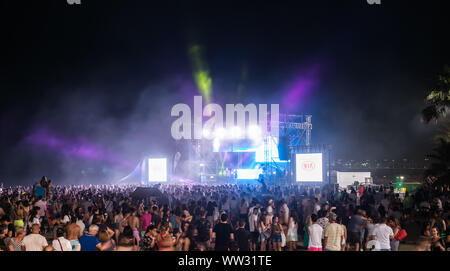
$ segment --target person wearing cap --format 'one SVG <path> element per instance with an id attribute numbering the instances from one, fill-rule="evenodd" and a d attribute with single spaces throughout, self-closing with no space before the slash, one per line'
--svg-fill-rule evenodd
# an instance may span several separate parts
<path id="1" fill-rule="evenodd" d="M 342 242 L 343 242 L 344 234 L 343 228 L 338 224 L 336 223 L 337 217 L 338 216 L 334 213 L 330 213 L 328 218 L 330 223 L 326 226 L 324 234 L 324 249 L 328 251 L 340 251 Z"/>

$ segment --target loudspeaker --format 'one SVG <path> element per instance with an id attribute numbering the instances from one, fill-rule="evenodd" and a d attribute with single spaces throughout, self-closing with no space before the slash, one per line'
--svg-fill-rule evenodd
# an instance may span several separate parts
<path id="1" fill-rule="evenodd" d="M 289 160 L 289 137 L 285 136 L 279 138 L 278 151 L 279 159 L 282 160 Z"/>

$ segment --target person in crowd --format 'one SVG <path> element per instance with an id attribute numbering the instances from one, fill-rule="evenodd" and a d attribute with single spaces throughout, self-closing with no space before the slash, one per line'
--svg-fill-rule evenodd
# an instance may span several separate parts
<path id="1" fill-rule="evenodd" d="M 88 233 L 86 233 L 79 238 L 79 242 L 81 246 L 81 251 L 96 251 L 100 248 L 101 244 L 98 238 L 96 237 L 99 231 L 99 227 L 94 224 L 90 226 L 89 227 Z"/>
<path id="2" fill-rule="evenodd" d="M 52 246 L 48 245 L 49 246 L 44 247 L 43 251 L 54 251 L 55 250 Z"/>
<path id="3" fill-rule="evenodd" d="M 288 227 L 287 234 L 286 238 L 288 243 L 288 250 L 290 251 L 294 251 L 297 249 L 298 235 L 298 218 L 297 213 L 295 210 L 291 210 L 288 222 Z"/>
<path id="4" fill-rule="evenodd" d="M 249 226 L 248 226 L 251 236 L 251 250 L 253 251 L 257 251 L 257 245 L 260 233 L 259 232 L 259 227 L 258 223 L 259 219 L 258 220 L 259 214 L 259 210 L 256 205 L 249 209 L 248 219 L 249 223 L 248 222 Z"/>
<path id="5" fill-rule="evenodd" d="M 387 218 L 383 217 L 380 221 L 379 225 L 375 228 L 372 234 L 372 239 L 378 241 L 379 245 L 381 251 L 390 251 L 391 249 L 391 242 L 390 242 L 394 237 L 394 233 L 391 227 L 387 225 Z"/>
<path id="6" fill-rule="evenodd" d="M 400 224 L 397 218 L 393 216 L 391 216 L 388 220 L 388 225 L 392 228 L 394 236 L 395 237 L 390 240 L 391 251 L 398 251 L 400 242 L 396 237 L 399 233 L 401 229 Z"/>
<path id="7" fill-rule="evenodd" d="M 359 209 L 356 214 L 354 214 L 351 218 L 348 228 L 349 234 L 349 241 L 347 246 L 355 246 L 355 251 L 360 251 L 362 238 L 361 235 L 361 231 L 364 227 L 365 223 L 364 212 L 363 210 Z"/>
<path id="8" fill-rule="evenodd" d="M 250 251 L 250 241 L 251 237 L 250 233 L 246 228 L 246 223 L 244 219 L 241 219 L 238 223 L 238 229 L 237 229 L 235 234 L 236 240 L 238 246 L 238 250 L 241 251 Z"/>
<path id="9" fill-rule="evenodd" d="M 143 235 L 145 234 L 147 229 L 151 224 L 152 219 L 152 215 L 150 214 L 149 209 L 148 207 L 144 207 L 143 210 L 144 212 L 140 218 L 141 234 Z"/>
<path id="10" fill-rule="evenodd" d="M 244 198 L 242 198 L 241 201 L 239 208 L 239 219 L 242 220 L 246 220 L 247 218 L 249 206 L 248 201 Z"/>
<path id="11" fill-rule="evenodd" d="M 210 245 L 210 241 L 212 234 L 212 228 L 210 223 L 208 219 L 206 219 L 207 213 L 204 209 L 199 211 L 201 217 L 193 222 L 197 230 L 198 234 L 196 238 L 196 242 L 199 249 L 203 251 L 209 249 Z"/>
<path id="12" fill-rule="evenodd" d="M 101 251 L 114 251 L 115 249 L 116 244 L 114 240 L 112 238 L 115 233 L 111 230 L 108 228 L 107 230 L 103 230 L 98 233 L 98 238 L 100 242 L 100 246 L 97 248 Z"/>
<path id="13" fill-rule="evenodd" d="M 234 240 L 234 235 L 233 230 L 231 226 L 228 222 L 228 215 L 224 212 L 220 217 L 220 223 L 219 223 L 214 227 L 213 232 L 213 239 L 215 239 L 215 250 L 218 251 L 227 251 L 229 250 L 231 241 Z"/>
<path id="14" fill-rule="evenodd" d="M 342 247 L 341 248 L 344 238 L 344 231 L 341 225 L 337 223 L 336 224 L 337 216 L 335 213 L 331 213 L 330 212 L 329 217 L 330 224 L 327 225 L 325 229 L 324 236 L 324 241 L 323 245 L 325 250 L 330 251 L 341 251 Z"/>
<path id="15" fill-rule="evenodd" d="M 260 250 L 262 251 L 266 251 L 267 249 L 267 243 L 270 242 L 271 230 L 271 223 L 267 221 L 269 220 L 270 222 L 270 217 L 263 213 L 260 217 L 258 224 Z"/>
<path id="16" fill-rule="evenodd" d="M 7 234 L 8 234 L 8 229 L 7 225 L 1 224 L 0 227 L 0 251 L 8 251 L 8 248 L 9 238 Z"/>
<path id="17" fill-rule="evenodd" d="M 55 251 L 72 251 L 72 247 L 71 242 L 67 239 L 65 237 L 65 230 L 62 228 L 58 228 L 56 231 L 56 236 L 57 238 L 53 240 L 52 245 Z"/>
<path id="18" fill-rule="evenodd" d="M 157 227 L 153 225 L 149 225 L 151 226 L 148 226 L 145 234 L 142 239 L 142 250 L 145 251 L 157 251 L 157 238 L 158 234 L 157 231 Z"/>
<path id="19" fill-rule="evenodd" d="M 337 220 L 338 223 L 342 228 L 344 235 L 342 241 L 341 247 L 341 251 L 345 251 L 347 246 L 346 245 L 348 236 L 347 235 L 347 229 L 345 225 L 344 226 L 342 217 L 338 217 Z"/>
<path id="20" fill-rule="evenodd" d="M 64 227 L 67 239 L 71 244 L 72 250 L 81 250 L 80 239 L 86 239 L 89 250 L 99 250 L 96 245 L 92 247 L 90 241 L 97 237 L 99 244 L 111 246 L 109 229 L 113 229 L 112 238 L 117 246 L 114 250 L 181 250 L 187 246 L 190 250 L 245 250 L 243 232 L 239 225 L 242 219 L 246 220 L 245 229 L 250 231 L 251 239 L 250 250 L 279 250 L 277 233 L 279 228 L 272 217 L 278 217 L 281 233 L 281 247 L 287 242 L 288 250 L 297 250 L 296 242 L 302 240 L 305 248 L 314 247 L 320 242 L 323 249 L 330 249 L 332 232 L 326 229 L 333 224 L 341 225 L 344 235 L 341 245 L 342 251 L 350 242 L 355 250 L 367 249 L 366 245 L 374 241 L 378 250 L 387 239 L 389 246 L 384 245 L 382 249 L 401 250 L 403 243 L 399 242 L 406 236 L 406 230 L 415 223 L 423 226 L 418 235 L 412 230 L 408 240 L 417 241 L 422 234 L 434 240 L 429 244 L 432 250 L 448 249 L 450 240 L 449 227 L 449 185 L 435 184 L 435 181 L 426 182 L 403 200 L 390 189 L 377 190 L 364 187 L 364 192 L 359 198 L 354 188 L 349 193 L 324 186 L 318 189 L 302 184 L 266 184 L 264 191 L 261 185 L 240 184 L 226 185 L 172 184 L 153 186 L 164 194 L 165 200 L 156 197 L 134 198 L 132 194 L 137 185 L 104 185 L 64 186 L 56 185 L 44 178 L 35 186 L 19 186 L 2 190 L 0 197 L 0 225 L 4 228 L 0 233 L 0 247 L 4 250 L 11 250 L 11 245 L 30 249 L 43 250 L 45 244 L 36 234 L 47 237 L 47 241 L 55 251 L 61 248 L 56 240 L 63 237 L 57 230 Z M 310 217 L 313 213 L 318 218 L 316 224 L 323 227 L 322 240 L 316 243 L 309 229 L 313 224 Z M 384 225 L 377 220 L 389 216 L 387 227 L 391 227 L 395 241 L 391 238 Z M 94 236 L 88 237 L 90 225 L 99 227 Z M 340 218 L 333 223 L 330 217 L 333 212 Z M 226 212 L 227 222 L 222 224 L 221 217 Z M 35 223 L 40 231 L 32 230 Z M 231 232 L 236 239 L 235 243 L 231 239 Z M 21 227 L 25 236 L 21 237 Z"/>
<path id="21" fill-rule="evenodd" d="M 23 238 L 25 237 L 26 233 L 23 227 L 17 227 L 15 230 L 15 237 L 11 238 L 9 244 L 9 251 L 24 251 L 25 249 L 25 247 L 23 243 Z"/>
<path id="22" fill-rule="evenodd" d="M 416 244 L 415 251 L 430 251 L 431 249 L 431 238 L 426 236 L 420 236 L 417 241 Z"/>
<path id="23" fill-rule="evenodd" d="M 69 241 L 71 245 L 72 249 L 72 251 L 80 251 L 81 249 L 81 245 L 79 241 L 79 238 L 83 235 L 83 231 L 82 231 L 80 226 L 79 223 L 71 223 L 66 226 L 67 238 Z M 83 225 L 82 225 L 83 227 L 85 226 Z"/>
<path id="24" fill-rule="evenodd" d="M 169 226 L 166 222 L 160 226 L 160 233 L 157 238 L 157 242 L 159 251 L 174 251 L 176 246 L 179 241 L 180 232 L 176 235 L 178 236 L 173 236 L 169 231 Z"/>
<path id="25" fill-rule="evenodd" d="M 120 234 L 118 238 L 119 241 L 117 245 L 114 250 L 117 251 L 137 251 L 138 249 L 134 242 L 134 238 L 130 238 L 129 236 L 125 236 L 124 234 Z"/>
<path id="26" fill-rule="evenodd" d="M 323 228 L 317 223 L 318 217 L 314 212 L 311 216 L 312 225 L 308 227 L 308 234 L 309 238 L 308 251 L 322 251 L 322 242 Z"/>
<path id="27" fill-rule="evenodd" d="M 311 215 L 307 216 L 305 221 L 304 228 L 303 244 L 304 248 L 308 248 L 309 246 L 309 227 L 313 224 L 311 219 Z"/>
<path id="28" fill-rule="evenodd" d="M 437 226 L 433 226 L 431 229 L 431 251 L 444 251 L 446 250 L 444 241 L 441 237 L 439 230 Z"/>
<path id="29" fill-rule="evenodd" d="M 83 215 L 81 214 L 79 214 L 76 219 L 76 220 L 75 224 L 79 226 L 80 230 L 80 236 L 84 233 L 85 229 L 85 223 L 83 221 Z"/>
<path id="30" fill-rule="evenodd" d="M 195 224 L 190 224 L 187 230 L 186 235 L 184 241 L 183 247 L 183 251 L 198 251 L 199 249 L 197 243 L 198 229 L 193 225 Z"/>
<path id="31" fill-rule="evenodd" d="M 272 225 L 272 229 L 271 240 L 273 244 L 273 250 L 277 251 L 281 251 L 281 247 L 282 237 L 281 232 L 282 234 L 282 226 L 279 221 L 279 217 L 274 215 Z"/>
<path id="32" fill-rule="evenodd" d="M 126 219 L 127 223 L 127 225 L 129 225 L 133 231 L 133 235 L 136 240 L 137 243 L 139 243 L 141 238 L 140 239 L 139 225 L 139 219 L 137 216 L 137 210 L 131 207 L 130 214 Z"/>
<path id="33" fill-rule="evenodd" d="M 44 248 L 48 246 L 48 243 L 45 237 L 40 234 L 40 225 L 38 224 L 33 224 L 31 228 L 31 233 L 24 237 L 22 241 L 26 251 L 43 251 Z"/>

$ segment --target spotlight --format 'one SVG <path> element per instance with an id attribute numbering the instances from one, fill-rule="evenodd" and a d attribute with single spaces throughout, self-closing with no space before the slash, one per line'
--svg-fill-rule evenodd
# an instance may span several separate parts
<path id="1" fill-rule="evenodd" d="M 231 130 L 231 137 L 234 138 L 240 138 L 241 136 L 241 131 L 240 127 L 235 126 L 235 128 L 234 126 Z"/>
<path id="2" fill-rule="evenodd" d="M 208 138 L 210 134 L 210 131 L 209 130 L 205 128 L 204 130 L 203 128 L 203 137 Z"/>
<path id="3" fill-rule="evenodd" d="M 215 130 L 215 136 L 217 140 L 217 138 L 221 139 L 225 138 L 225 129 L 223 128 L 219 128 Z"/>
<path id="4" fill-rule="evenodd" d="M 219 138 L 215 138 L 213 141 L 213 150 L 214 152 L 218 152 L 220 148 L 220 142 Z"/>
<path id="5" fill-rule="evenodd" d="M 259 140 L 261 137 L 261 130 L 258 126 L 254 125 L 253 125 L 248 128 L 247 133 L 248 138 L 255 140 Z"/>

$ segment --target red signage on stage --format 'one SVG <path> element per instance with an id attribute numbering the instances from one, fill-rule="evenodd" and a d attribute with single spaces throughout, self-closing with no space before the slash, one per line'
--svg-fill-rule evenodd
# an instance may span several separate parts
<path id="1" fill-rule="evenodd" d="M 312 161 L 304 161 L 302 165 L 303 169 L 310 171 L 314 170 L 315 168 L 315 163 Z"/>

